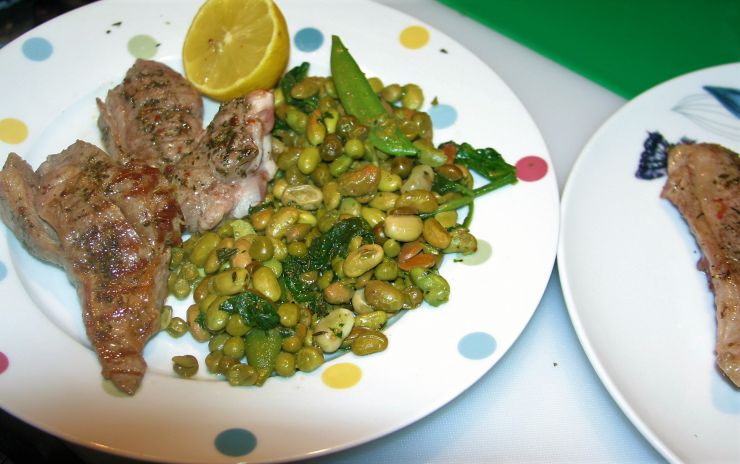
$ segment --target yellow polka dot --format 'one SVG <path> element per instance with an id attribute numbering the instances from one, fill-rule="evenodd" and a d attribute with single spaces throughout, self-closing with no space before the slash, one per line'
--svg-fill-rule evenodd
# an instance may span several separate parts
<path id="1" fill-rule="evenodd" d="M 358 383 L 362 376 L 362 371 L 357 365 L 350 363 L 339 363 L 328 368 L 323 372 L 322 377 L 323 382 L 329 387 L 339 389 L 343 389 L 352 387 Z"/>
<path id="2" fill-rule="evenodd" d="M 11 144 L 18 144 L 24 141 L 28 135 L 28 128 L 22 121 L 14 118 L 0 119 L 0 142 L 3 142 Z"/>
<path id="3" fill-rule="evenodd" d="M 425 28 L 421 26 L 409 26 L 402 31 L 400 35 L 400 41 L 403 46 L 412 49 L 417 49 L 426 45 L 429 40 L 429 31 Z"/>

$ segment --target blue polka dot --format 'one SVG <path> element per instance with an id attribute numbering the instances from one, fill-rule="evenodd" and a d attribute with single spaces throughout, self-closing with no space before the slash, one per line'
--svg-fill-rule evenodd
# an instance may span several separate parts
<path id="1" fill-rule="evenodd" d="M 496 348 L 496 341 L 494 337 L 487 333 L 481 332 L 472 332 L 461 338 L 458 344 L 458 349 L 462 356 L 466 358 L 476 360 L 485 358 L 493 354 Z"/>
<path id="2" fill-rule="evenodd" d="M 436 129 L 443 129 L 451 126 L 457 121 L 457 111 L 452 106 L 445 104 L 438 104 L 431 106 L 428 112 L 432 120 L 433 126 Z"/>
<path id="3" fill-rule="evenodd" d="M 0 281 L 4 280 L 6 278 L 7 274 L 7 268 L 3 262 L 0 262 Z"/>
<path id="4" fill-rule="evenodd" d="M 53 49 L 52 44 L 46 39 L 38 37 L 34 37 L 27 40 L 23 43 L 22 48 L 23 54 L 29 59 L 35 61 L 43 61 L 47 59 L 51 56 Z"/>
<path id="5" fill-rule="evenodd" d="M 297 48 L 302 51 L 307 52 L 311 52 L 317 50 L 323 45 L 324 37 L 321 31 L 315 28 L 308 27 L 300 30 L 295 34 L 294 41 Z"/>
<path id="6" fill-rule="evenodd" d="M 255 449 L 257 442 L 255 435 L 247 430 L 238 428 L 233 428 L 224 431 L 218 434 L 215 440 L 215 446 L 220 453 L 229 456 L 242 456 L 251 452 Z"/>

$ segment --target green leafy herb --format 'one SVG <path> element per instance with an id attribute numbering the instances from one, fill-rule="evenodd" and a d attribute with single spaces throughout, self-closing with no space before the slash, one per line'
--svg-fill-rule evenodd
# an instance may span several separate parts
<path id="1" fill-rule="evenodd" d="M 503 157 L 499 152 L 492 148 L 475 149 L 467 142 L 457 146 L 457 152 L 455 158 L 456 163 L 464 165 L 495 184 L 499 187 L 504 185 L 516 183 L 516 168 L 505 161 Z"/>
<path id="2" fill-rule="evenodd" d="M 431 189 L 440 194 L 455 192 L 461 193 L 463 196 L 442 205 L 432 213 L 423 215 L 423 217 L 429 217 L 441 212 L 455 210 L 468 205 L 469 211 L 462 225 L 467 228 L 472 220 L 474 204 L 474 199 L 499 188 L 517 182 L 516 169 L 513 165 L 507 163 L 501 154 L 493 148 L 474 149 L 469 143 L 458 144 L 450 141 L 440 145 L 440 149 L 447 153 L 452 153 L 456 164 L 463 165 L 487 179 L 488 183 L 480 187 L 472 189 L 461 183 L 452 181 L 440 175 L 436 175 Z"/>
<path id="3" fill-rule="evenodd" d="M 373 243 L 373 234 L 368 224 L 361 218 L 356 217 L 340 221 L 324 234 L 312 241 L 307 254 L 302 257 L 289 255 L 283 263 L 283 272 L 281 277 L 286 287 L 291 293 L 296 301 L 303 303 L 319 314 L 325 313 L 327 309 L 319 288 L 315 282 L 309 283 L 301 277 L 308 271 L 322 272 L 331 268 L 332 258 L 336 256 L 346 256 L 349 244 L 353 237 L 361 236 L 364 242 Z"/>
<path id="4" fill-rule="evenodd" d="M 294 86 L 308 75 L 309 68 L 310 66 L 308 62 L 303 62 L 302 64 L 295 67 L 288 71 L 281 79 L 279 85 L 285 99 L 285 102 L 298 108 L 302 111 L 308 114 L 315 110 L 318 106 L 319 97 L 318 94 L 306 99 L 296 99 L 291 96 L 291 91 Z"/>
<path id="5" fill-rule="evenodd" d="M 220 305 L 220 309 L 230 314 L 237 313 L 243 317 L 247 325 L 264 330 L 268 330 L 275 327 L 279 324 L 280 318 L 273 303 L 255 292 L 247 291 L 229 298 Z"/>

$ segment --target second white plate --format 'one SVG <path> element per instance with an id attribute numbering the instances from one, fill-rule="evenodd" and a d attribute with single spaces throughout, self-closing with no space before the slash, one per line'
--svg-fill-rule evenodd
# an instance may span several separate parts
<path id="1" fill-rule="evenodd" d="M 599 376 L 627 416 L 668 460 L 676 462 L 740 462 L 740 391 L 719 373 L 714 362 L 715 327 L 715 305 L 704 274 L 695 267 L 700 253 L 686 223 L 671 204 L 659 196 L 666 179 L 642 180 L 635 176 L 643 146 L 649 132 L 658 132 L 673 144 L 683 138 L 718 143 L 740 152 L 740 63 L 711 68 L 679 77 L 648 91 L 628 103 L 600 128 L 583 150 L 567 182 L 562 201 L 562 217 L 558 264 L 565 299 L 578 336 Z"/>

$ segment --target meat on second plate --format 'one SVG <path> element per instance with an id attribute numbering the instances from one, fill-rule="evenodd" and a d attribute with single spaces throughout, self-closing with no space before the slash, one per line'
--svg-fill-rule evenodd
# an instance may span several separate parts
<path id="1" fill-rule="evenodd" d="M 688 224 L 702 252 L 699 267 L 706 273 L 715 297 L 717 329 L 716 344 L 716 355 L 717 365 L 736 386 L 740 387 L 740 157 L 735 153 L 715 144 L 680 144 L 671 148 L 668 155 L 668 178 L 661 195 L 676 206 Z"/>

